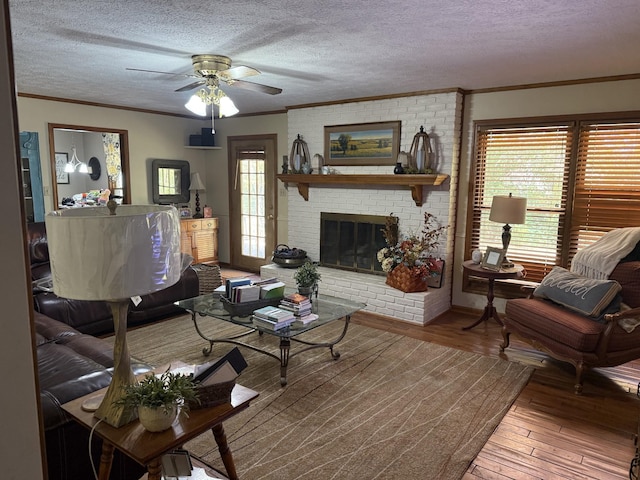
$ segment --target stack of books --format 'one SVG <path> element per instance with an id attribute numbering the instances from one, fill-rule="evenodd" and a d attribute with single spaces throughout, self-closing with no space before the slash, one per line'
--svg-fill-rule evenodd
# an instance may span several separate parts
<path id="1" fill-rule="evenodd" d="M 252 317 L 252 322 L 257 326 L 276 331 L 290 326 L 296 319 L 295 315 L 290 311 L 273 306 L 266 306 L 254 311 Z"/>
<path id="2" fill-rule="evenodd" d="M 281 298 L 284 293 L 285 284 L 279 281 L 275 278 L 271 278 L 264 280 L 253 281 L 248 278 L 232 278 L 225 281 L 225 297 L 230 301 L 234 303 L 243 303 L 256 301 L 260 299 L 273 299 Z"/>
<path id="3" fill-rule="evenodd" d="M 280 301 L 280 308 L 292 312 L 295 318 L 294 325 L 305 325 L 317 319 L 318 315 L 312 313 L 312 301 L 307 297 L 298 293 L 294 293 L 286 296 Z"/>

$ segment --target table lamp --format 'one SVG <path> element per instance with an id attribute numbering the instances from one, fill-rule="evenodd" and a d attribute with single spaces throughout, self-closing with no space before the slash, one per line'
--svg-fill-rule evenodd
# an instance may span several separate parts
<path id="1" fill-rule="evenodd" d="M 513 197 L 511 193 L 507 196 L 495 196 L 493 197 L 489 220 L 495 222 L 504 223 L 502 235 L 502 241 L 504 253 L 504 258 L 502 264 L 502 268 L 510 268 L 515 265 L 508 260 L 506 254 L 511 238 L 511 228 L 509 224 L 525 224 L 527 198 L 521 197 Z"/>
<path id="2" fill-rule="evenodd" d="M 193 218 L 203 218 L 203 214 L 201 213 L 199 197 L 199 190 L 205 191 L 204 185 L 202 181 L 198 172 L 191 173 L 189 191 L 195 191 L 195 213 L 193 214 Z"/>
<path id="3" fill-rule="evenodd" d="M 80 300 L 96 300 L 107 301 L 111 307 L 115 331 L 113 376 L 109 386 L 94 415 L 114 427 L 120 427 L 136 418 L 135 409 L 113 403 L 121 398 L 125 387 L 135 382 L 126 340 L 128 310 L 130 298 L 158 291 L 175 284 L 181 276 L 180 231 L 180 220 L 176 209 L 172 206 L 144 205 L 137 206 L 129 205 L 118 206 L 111 200 L 107 207 L 90 207 L 53 211 L 45 216 L 54 293 L 61 297 Z"/>

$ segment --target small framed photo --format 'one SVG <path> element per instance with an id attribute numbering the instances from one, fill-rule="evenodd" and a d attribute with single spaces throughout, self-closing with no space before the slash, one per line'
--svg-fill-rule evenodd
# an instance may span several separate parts
<path id="1" fill-rule="evenodd" d="M 180 219 L 181 218 L 191 218 L 192 216 L 191 210 L 189 206 L 183 206 L 179 208 Z"/>
<path id="2" fill-rule="evenodd" d="M 430 276 L 427 281 L 429 287 L 436 288 L 441 288 L 442 286 L 444 270 L 445 261 L 442 259 L 433 259 L 432 262 L 436 270 L 435 274 Z"/>
<path id="3" fill-rule="evenodd" d="M 505 250 L 493 247 L 487 247 L 486 251 L 483 257 L 481 266 L 486 269 L 494 271 L 499 271 L 501 267 L 505 254 Z"/>

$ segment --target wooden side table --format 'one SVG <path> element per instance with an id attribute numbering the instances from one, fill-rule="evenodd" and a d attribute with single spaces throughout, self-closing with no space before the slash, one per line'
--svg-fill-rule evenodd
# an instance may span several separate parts
<path id="1" fill-rule="evenodd" d="M 94 417 L 93 413 L 84 411 L 81 407 L 86 398 L 95 396 L 98 391 L 64 404 L 62 408 L 77 422 L 89 429 L 95 428 L 94 433 L 103 440 L 98 480 L 109 480 L 114 449 L 119 450 L 148 469 L 148 480 L 161 480 L 161 460 L 162 456 L 180 447 L 185 443 L 208 430 L 212 431 L 230 480 L 238 479 L 231 451 L 228 446 L 222 423 L 248 407 L 251 401 L 258 396 L 258 392 L 236 384 L 231 396 L 231 402 L 213 407 L 189 410 L 189 417 L 181 415 L 171 428 L 162 432 L 154 433 L 146 431 L 137 420 L 117 428 L 111 426 Z M 166 365 L 164 369 L 156 369 L 156 371 L 166 371 Z"/>
<path id="2" fill-rule="evenodd" d="M 524 266 L 516 264 L 514 267 L 497 271 L 493 271 L 482 267 L 481 264 L 477 264 L 470 260 L 463 261 L 463 269 L 470 275 L 488 279 L 487 304 L 481 317 L 471 325 L 461 328 L 464 330 L 468 330 L 491 318 L 501 325 L 503 324 L 493 304 L 494 294 L 494 283 L 496 279 L 511 279 L 523 276 Z"/>

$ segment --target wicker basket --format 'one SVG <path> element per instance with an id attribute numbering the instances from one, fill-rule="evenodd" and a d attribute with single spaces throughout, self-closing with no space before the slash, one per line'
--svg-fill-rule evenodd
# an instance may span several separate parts
<path id="1" fill-rule="evenodd" d="M 218 265 L 193 264 L 192 267 L 196 272 L 199 280 L 199 295 L 202 295 L 213 292 L 216 288 L 222 285 L 222 281 L 220 269 Z"/>
<path id="2" fill-rule="evenodd" d="M 198 386 L 197 389 L 199 402 L 197 401 L 189 401 L 189 407 L 193 410 L 201 408 L 207 408 L 231 402 L 231 393 L 235 385 L 235 379 L 227 382 L 223 382 L 205 386 Z"/>
<path id="3" fill-rule="evenodd" d="M 403 264 L 400 264 L 387 274 L 386 284 L 392 287 L 407 293 L 428 291 L 428 281 L 419 277 L 412 275 L 410 269 Z"/>

